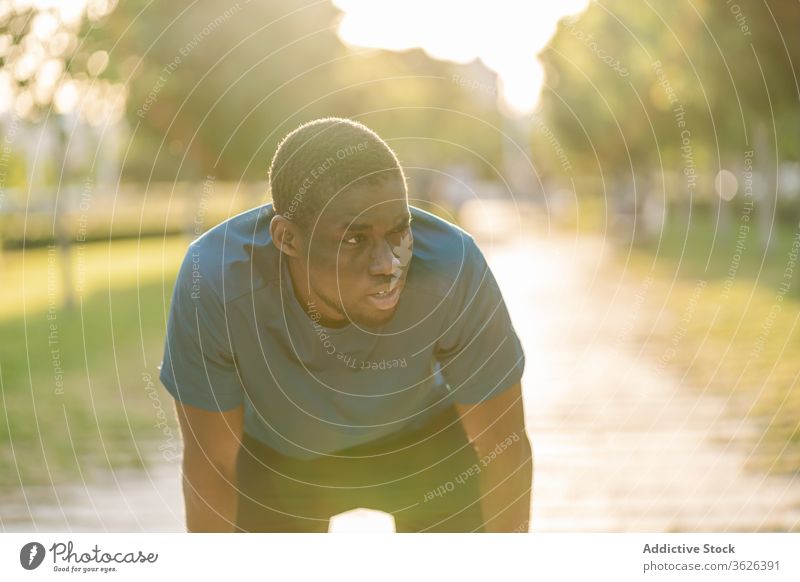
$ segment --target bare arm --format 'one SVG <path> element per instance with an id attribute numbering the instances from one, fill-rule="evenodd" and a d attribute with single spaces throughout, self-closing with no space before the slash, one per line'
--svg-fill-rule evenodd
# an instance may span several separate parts
<path id="1" fill-rule="evenodd" d="M 211 412 L 176 401 L 176 409 L 183 438 L 183 490 L 186 510 L 187 532 L 234 532 L 237 502 L 236 462 L 240 446 L 243 427 L 243 406 L 222 412 Z"/>
<path id="2" fill-rule="evenodd" d="M 517 384 L 495 397 L 473 405 L 456 405 L 466 432 L 473 444 L 479 459 L 481 493 L 486 532 L 527 532 L 529 527 L 533 465 L 532 449 L 525 431 L 524 414 L 520 384 Z"/>

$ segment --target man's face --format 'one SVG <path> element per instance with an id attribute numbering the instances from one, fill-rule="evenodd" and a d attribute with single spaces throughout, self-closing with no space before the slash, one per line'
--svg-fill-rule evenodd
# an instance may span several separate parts
<path id="1" fill-rule="evenodd" d="M 405 281 L 411 258 L 413 241 L 410 226 L 411 217 L 402 180 L 392 177 L 373 184 L 354 187 L 339 194 L 322 210 L 317 220 L 308 227 L 300 260 L 306 270 L 304 280 L 308 281 L 310 299 L 321 303 L 315 307 L 322 313 L 342 323 L 350 321 L 358 325 L 377 326 L 389 320 L 395 312 Z"/>

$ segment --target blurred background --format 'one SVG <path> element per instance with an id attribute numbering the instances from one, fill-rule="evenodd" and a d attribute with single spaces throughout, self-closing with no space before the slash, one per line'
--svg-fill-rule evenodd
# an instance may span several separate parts
<path id="1" fill-rule="evenodd" d="M 190 3 L 101 0 L 0 0 L 0 521 L 3 531 L 178 531 L 183 528 L 179 478 L 180 442 L 169 396 L 157 380 L 172 283 L 189 241 L 229 216 L 268 201 L 267 168 L 278 141 L 301 123 L 321 116 L 347 116 L 369 125 L 394 148 L 407 171 L 411 202 L 459 224 L 475 235 L 497 275 L 528 356 L 525 385 L 529 431 L 536 458 L 532 531 L 800 531 L 800 265 L 800 2 L 772 0 L 640 2 L 574 0 L 556 3 L 393 0 L 201 0 Z M 385 529 L 385 520 L 359 514 L 339 529 Z"/>

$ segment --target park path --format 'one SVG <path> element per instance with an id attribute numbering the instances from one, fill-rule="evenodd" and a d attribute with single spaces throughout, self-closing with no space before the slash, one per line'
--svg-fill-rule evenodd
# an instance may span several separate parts
<path id="1" fill-rule="evenodd" d="M 599 238 L 540 233 L 504 243 L 481 242 L 506 299 L 515 326 L 525 346 L 527 362 L 524 384 L 528 428 L 536 457 L 532 523 L 536 532 L 800 531 L 800 481 L 745 471 L 746 451 L 742 438 L 755 427 L 726 415 L 724 400 L 692 389 L 678 378 L 658 371 L 653 354 L 640 355 L 635 332 L 642 289 L 635 281 L 620 280 L 620 271 L 609 264 L 607 245 Z M 0 493 L 3 531 L 182 531 L 184 525 L 178 462 L 166 462 L 155 454 L 147 471 L 120 471 L 90 480 L 89 484 L 59 484 L 54 488 L 30 488 L 23 492 Z M 362 509 L 333 520 L 332 531 L 391 530 L 391 520 Z"/>
<path id="2" fill-rule="evenodd" d="M 726 413 L 725 399 L 706 393 L 658 366 L 663 351 L 642 350 L 637 329 L 653 319 L 640 311 L 647 288 L 646 280 L 633 280 L 610 260 L 610 245 L 600 237 L 549 235 L 531 236 L 509 245 L 496 245 L 487 253 L 527 353 L 524 387 L 527 423 L 535 454 L 535 476 L 532 520 L 533 531 L 702 532 L 800 531 L 800 480 L 746 471 L 747 448 L 743 440 L 758 428 Z"/>
<path id="3" fill-rule="evenodd" d="M 147 463 L 147 469 L 121 469 L 94 473 L 86 476 L 85 483 L 56 483 L 52 486 L 37 486 L 0 493 L 1 520 L 0 532 L 173 532 L 185 531 L 183 501 L 181 493 L 180 464 L 177 460 L 167 461 L 158 452 L 156 443 L 139 442 L 138 447 Z"/>

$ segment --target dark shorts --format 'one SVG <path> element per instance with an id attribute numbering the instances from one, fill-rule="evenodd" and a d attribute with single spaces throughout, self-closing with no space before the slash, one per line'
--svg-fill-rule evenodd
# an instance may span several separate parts
<path id="1" fill-rule="evenodd" d="M 301 460 L 285 456 L 245 433 L 238 458 L 237 473 L 239 493 L 236 530 L 240 532 L 327 532 L 330 517 L 355 508 L 376 509 L 393 515 L 397 532 L 470 532 L 483 530 L 478 475 L 463 477 L 479 460 L 465 433 L 454 409 L 449 407 L 424 428 L 398 435 L 390 435 L 375 441 L 337 452 L 335 457 L 328 456 L 309 460 Z"/>

